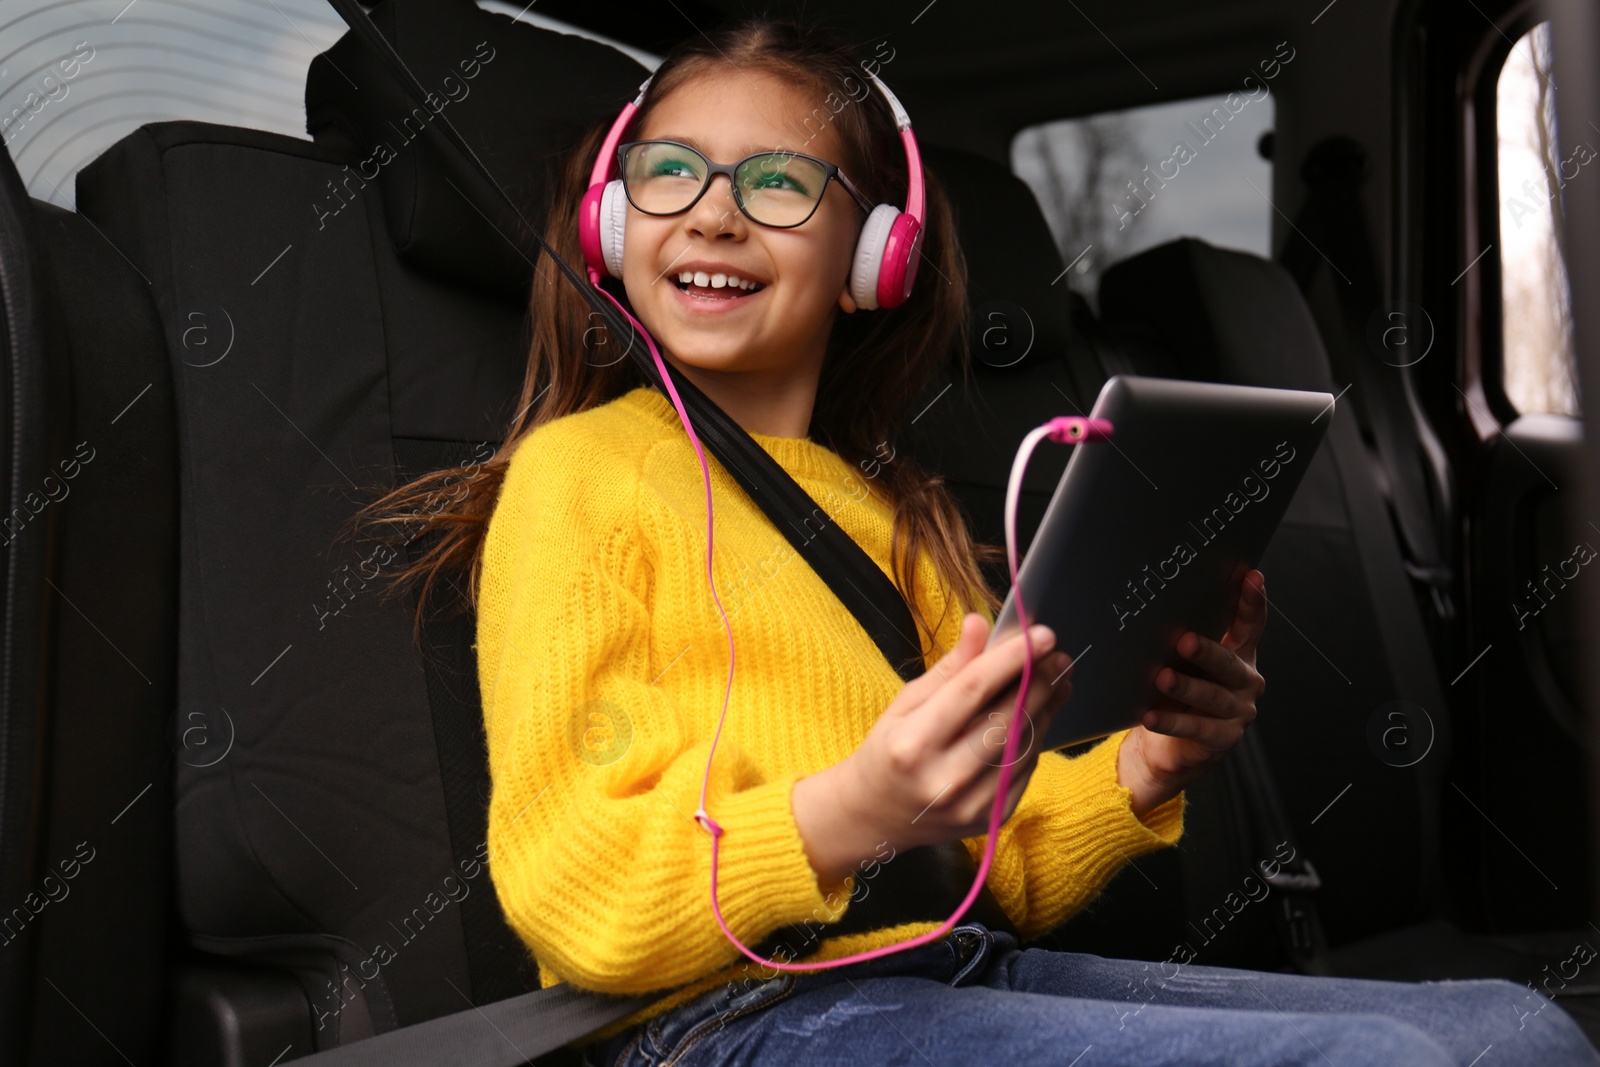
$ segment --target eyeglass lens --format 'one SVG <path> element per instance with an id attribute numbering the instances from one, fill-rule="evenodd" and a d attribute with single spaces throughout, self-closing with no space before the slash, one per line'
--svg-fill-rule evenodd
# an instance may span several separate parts
<path id="1" fill-rule="evenodd" d="M 762 224 L 777 227 L 797 226 L 811 215 L 825 188 L 827 173 L 817 162 L 785 152 L 774 152 L 745 159 L 735 171 L 736 195 L 751 218 Z M 625 151 L 622 172 L 628 198 L 639 211 L 655 215 L 670 215 L 685 211 L 707 183 L 708 163 L 703 155 L 684 146 L 660 141 L 632 145 Z"/>

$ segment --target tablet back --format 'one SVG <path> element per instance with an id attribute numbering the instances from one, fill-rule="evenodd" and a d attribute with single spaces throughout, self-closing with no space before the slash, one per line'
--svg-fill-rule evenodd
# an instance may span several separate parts
<path id="1" fill-rule="evenodd" d="M 1243 577 L 1262 556 L 1329 424 L 1335 398 L 1327 393 L 1118 375 L 1107 380 L 1090 414 L 1114 424 L 1111 440 L 1076 447 L 1019 570 L 1019 583 L 1028 617 L 1055 630 L 1058 647 L 1074 656 L 1072 700 L 1056 717 L 1043 748 L 1050 749 L 1106 735 L 1134 724 L 1162 698 L 1153 680 L 1163 665 L 1195 674 L 1174 646 L 1189 628 L 1220 641 L 1230 623 Z M 1002 607 L 989 641 L 990 647 L 1018 631 L 1015 587 Z"/>

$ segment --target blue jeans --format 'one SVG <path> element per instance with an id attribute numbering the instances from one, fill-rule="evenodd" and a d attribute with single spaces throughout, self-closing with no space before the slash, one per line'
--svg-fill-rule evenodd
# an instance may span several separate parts
<path id="1" fill-rule="evenodd" d="M 854 965 L 719 987 L 587 1050 L 584 1067 L 746 1067 L 750 1065 L 905 1065 L 909 1067 L 1019 1066 L 1023 1064 L 1257 1067 L 1291 1064 L 1326 1067 L 1469 1065 L 1600 1065 L 1600 1057 L 1571 1017 L 1530 987 L 1499 979 L 1415 983 L 1316 977 L 1177 963 L 1149 963 L 1018 946 L 1015 937 L 969 921 L 934 943 Z"/>

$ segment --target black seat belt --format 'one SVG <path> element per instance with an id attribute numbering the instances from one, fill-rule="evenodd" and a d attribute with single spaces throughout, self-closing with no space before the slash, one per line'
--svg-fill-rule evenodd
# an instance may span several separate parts
<path id="1" fill-rule="evenodd" d="M 1308 298 L 1316 274 L 1331 263 L 1330 287 L 1336 295 L 1342 330 L 1324 330 L 1330 360 L 1345 382 L 1357 384 L 1354 408 L 1363 434 L 1373 439 L 1383 473 L 1384 494 L 1403 540 L 1407 573 L 1430 591 L 1434 619 L 1446 624 L 1456 616 L 1451 591 L 1454 575 L 1448 564 L 1452 536 L 1448 525 L 1455 505 L 1443 450 L 1428 428 L 1407 369 L 1390 364 L 1382 366 L 1368 338 L 1374 332 L 1369 319 L 1385 310 L 1384 295 L 1361 201 L 1361 187 L 1366 177 L 1366 149 L 1345 136 L 1322 141 L 1309 152 L 1301 173 L 1310 191 L 1278 258 Z M 1393 322 L 1396 337 L 1421 338 L 1423 325 L 1401 317 Z M 1375 331 L 1386 337 L 1388 320 L 1380 320 Z M 1436 639 L 1445 636 L 1435 624 Z"/>
<path id="2" fill-rule="evenodd" d="M 909 606 L 891 579 L 747 432 L 670 364 L 666 368 L 703 443 L 852 614 L 905 681 L 924 672 L 921 648 Z M 644 1008 L 667 992 L 621 997 L 557 985 L 372 1037 L 300 1060 L 330 1067 L 382 1064 L 386 1067 L 419 1067 L 445 1062 L 464 1063 L 474 1067 L 516 1067 Z M 535 230 L 442 111 L 436 125 L 472 168 L 464 178 L 470 199 L 489 216 L 518 226 L 495 224 L 499 232 L 531 236 L 538 249 L 518 248 L 533 261 L 541 249 L 593 308 L 612 337 L 623 339 L 628 352 L 653 384 L 664 392 L 658 368 L 630 322 L 590 287 Z M 426 107 L 426 89 L 356 0 L 329 0 L 330 4 L 368 48 L 381 57 L 414 104 Z"/>
<path id="3" fill-rule="evenodd" d="M 1299 847 L 1258 735 L 1247 730 L 1224 765 L 1232 789 L 1244 799 L 1242 838 L 1247 848 L 1258 847 L 1262 850 L 1252 866 L 1266 883 L 1278 891 L 1278 903 L 1271 911 L 1291 964 L 1297 972 L 1316 976 L 1329 973 L 1325 960 L 1326 940 L 1312 894 L 1322 886 L 1316 869 Z M 1288 847 L 1288 858 L 1284 859 L 1280 850 Z M 1270 864 L 1278 869 L 1270 871 L 1265 868 Z"/>
<path id="4" fill-rule="evenodd" d="M 470 1067 L 520 1067 L 534 1058 L 546 1054 L 645 1007 L 665 994 L 659 993 L 619 998 L 563 984 L 396 1029 L 292 1061 L 310 1067 L 437 1067 L 448 1064 Z"/>

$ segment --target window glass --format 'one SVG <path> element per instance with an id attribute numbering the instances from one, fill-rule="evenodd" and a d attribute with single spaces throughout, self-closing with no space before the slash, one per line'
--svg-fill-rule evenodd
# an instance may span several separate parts
<path id="1" fill-rule="evenodd" d="M 1503 386 L 1506 396 L 1520 413 L 1576 415 L 1579 409 L 1571 329 L 1570 296 L 1562 246 L 1563 190 L 1572 180 L 1600 181 L 1594 146 L 1600 138 L 1580 136 L 1564 140 L 1557 131 L 1551 64 L 1550 24 L 1545 21 L 1520 37 L 1508 57 L 1497 81 L 1497 135 L 1503 335 Z"/>
<path id="2" fill-rule="evenodd" d="M 477 0 L 479 8 L 504 14 L 525 22 L 561 32 L 585 37 L 597 40 L 625 53 L 653 71 L 660 64 L 662 56 L 645 52 L 608 37 L 538 14 L 534 5 L 520 0 L 513 2 L 509 0 Z"/>
<path id="3" fill-rule="evenodd" d="M 1022 130 L 1012 142 L 1012 170 L 1032 188 L 1059 247 L 1071 287 L 1092 297 L 1103 268 L 1130 255 L 1181 236 L 1196 236 L 1213 244 L 1269 256 L 1271 227 L 1271 165 L 1260 153 L 1260 141 L 1273 127 L 1275 102 L 1267 85 L 1254 79 L 1240 91 L 1044 124 Z"/>
<path id="4" fill-rule="evenodd" d="M 71 209 L 74 175 L 109 146 L 145 123 L 184 119 L 254 128 L 305 139 L 304 86 L 309 61 L 346 33 L 346 26 L 326 0 L 141 0 L 88 5 L 50 0 L 5 0 L 0 13 L 0 135 L 31 196 Z M 562 32 L 596 36 L 528 11 L 528 5 L 485 0 L 479 6 Z M 660 58 L 623 48 L 653 70 Z"/>

